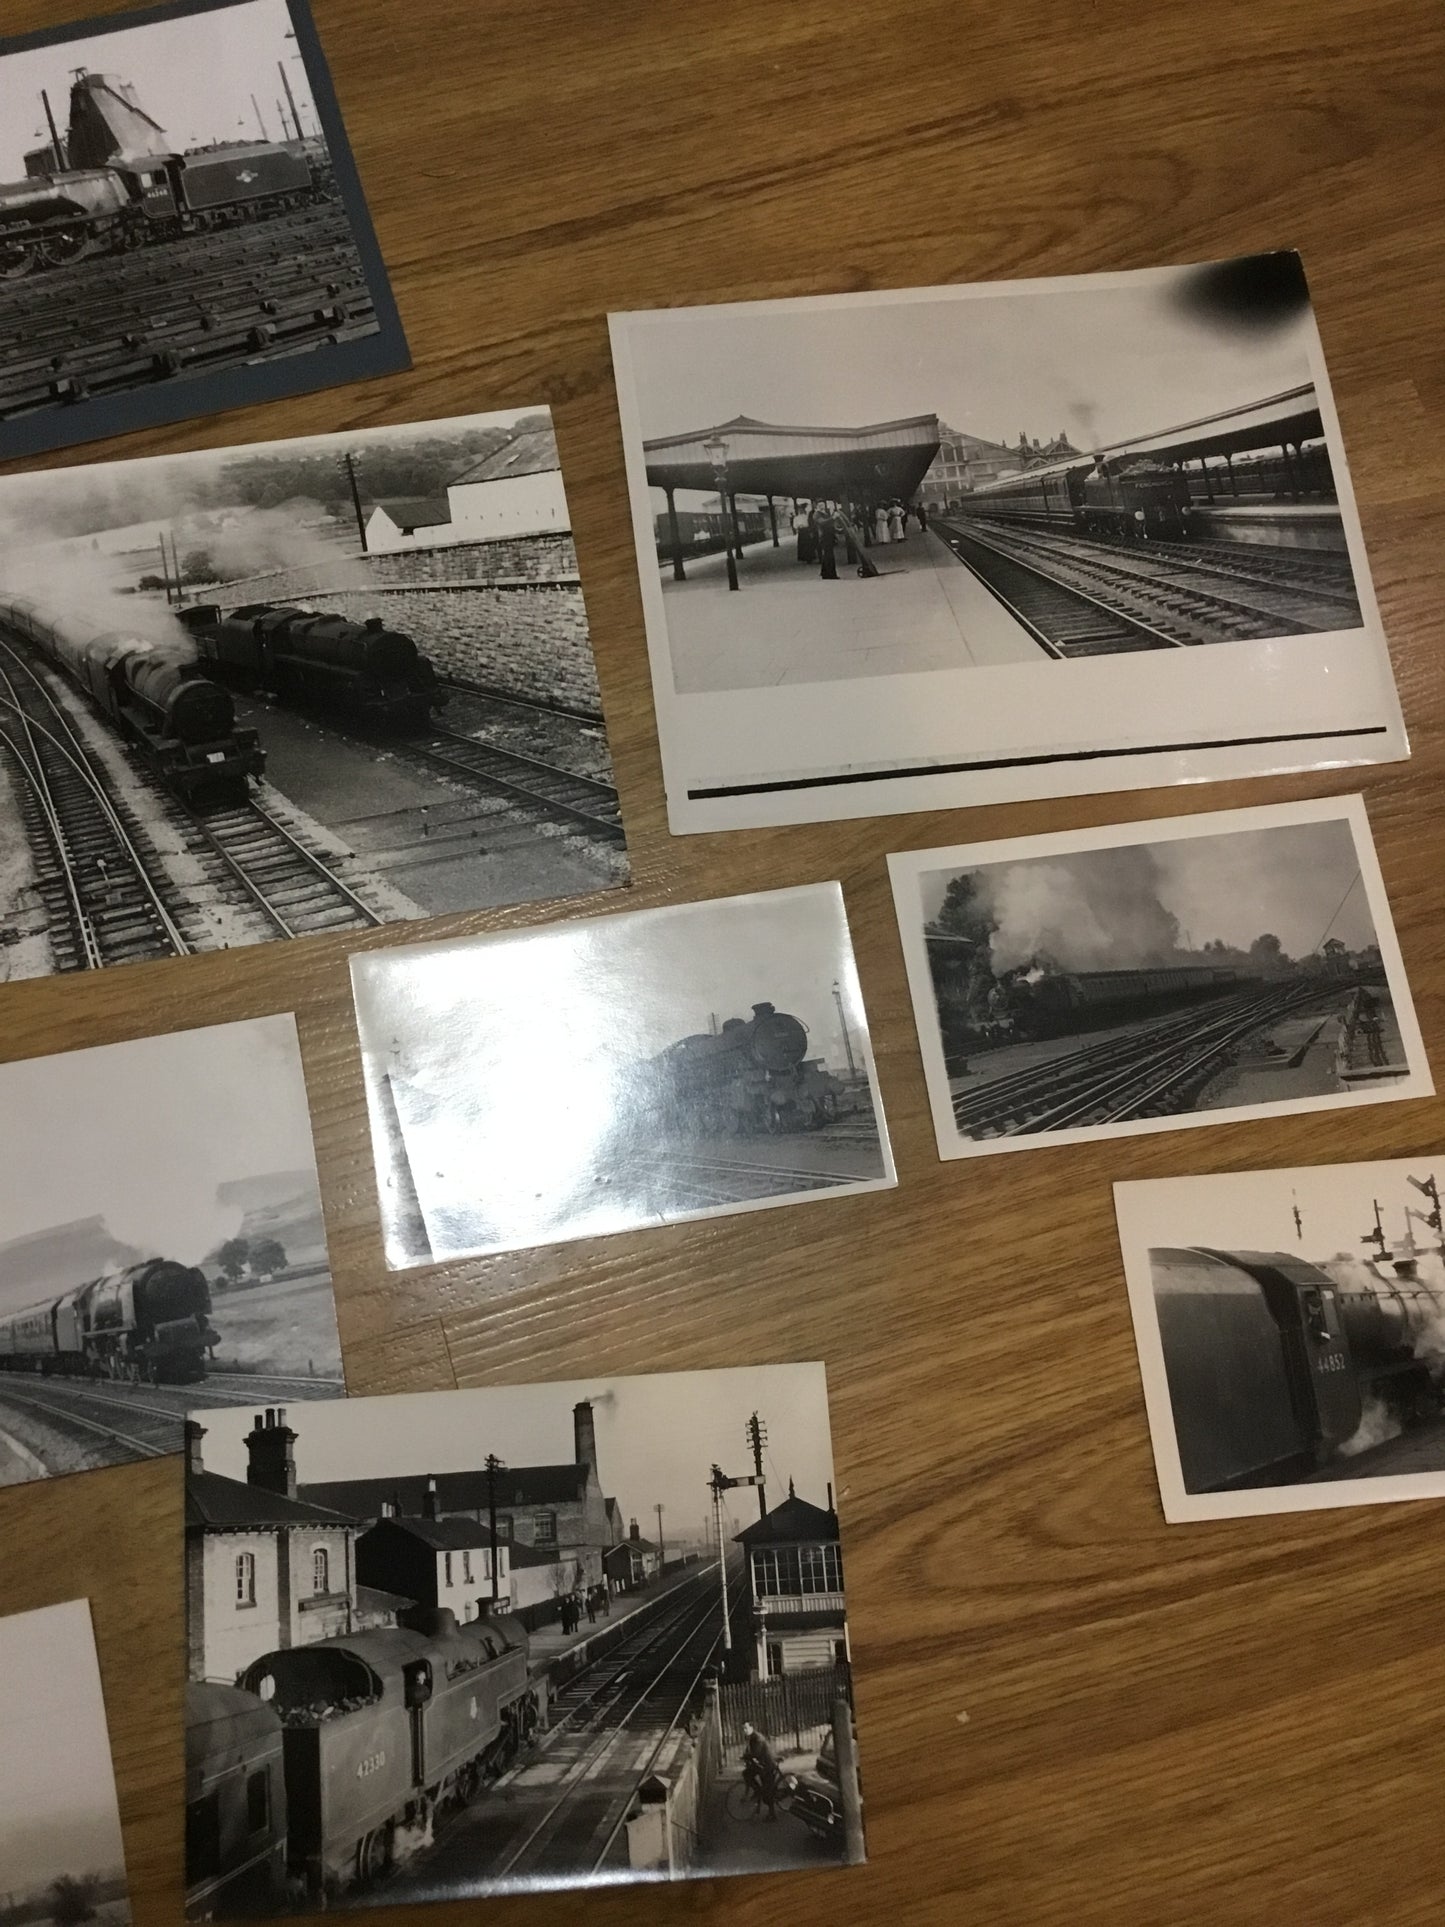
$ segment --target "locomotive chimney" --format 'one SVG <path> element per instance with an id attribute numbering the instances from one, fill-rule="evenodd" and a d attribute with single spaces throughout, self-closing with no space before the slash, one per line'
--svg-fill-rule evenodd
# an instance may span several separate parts
<path id="1" fill-rule="evenodd" d="M 590 1401 L 584 1399 L 574 1406 L 575 1463 L 590 1467 L 600 1483 L 593 1411 Z"/>
<path id="2" fill-rule="evenodd" d="M 775 1006 L 770 1002 L 754 1003 L 752 1007 L 754 1019 L 770 1016 L 775 1013 Z"/>
<path id="3" fill-rule="evenodd" d="M 438 1504 L 437 1482 L 435 1477 L 428 1477 L 423 1502 L 423 1518 L 430 1520 L 435 1520 L 439 1517 Z"/>
<path id="4" fill-rule="evenodd" d="M 297 1479 L 293 1448 L 297 1435 L 287 1424 L 285 1408 L 269 1408 L 255 1416 L 253 1428 L 244 1441 L 248 1452 L 247 1484 L 293 1499 L 297 1496 Z"/>
<path id="5" fill-rule="evenodd" d="M 184 1426 L 186 1473 L 188 1477 L 202 1473 L 204 1469 L 201 1443 L 206 1433 L 206 1428 L 192 1420 L 186 1420 Z"/>

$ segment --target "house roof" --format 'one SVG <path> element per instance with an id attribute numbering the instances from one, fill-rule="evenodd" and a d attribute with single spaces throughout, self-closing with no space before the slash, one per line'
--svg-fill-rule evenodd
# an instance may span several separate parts
<path id="1" fill-rule="evenodd" d="M 354 1589 L 356 1607 L 359 1612 L 370 1613 L 393 1613 L 413 1607 L 418 1603 L 409 1596 L 396 1593 L 380 1588 L 358 1583 Z"/>
<path id="2" fill-rule="evenodd" d="M 834 496 L 911 497 L 937 453 L 940 441 L 939 419 L 932 414 L 855 427 L 778 425 L 740 416 L 719 425 L 646 440 L 643 444 L 648 484 L 706 493 L 716 490 L 719 482 L 706 446 L 720 437 L 726 445 L 726 468 L 732 493 L 797 495 L 811 499 Z"/>
<path id="3" fill-rule="evenodd" d="M 303 1484 L 300 1493 L 313 1503 L 335 1506 L 365 1520 L 379 1520 L 385 1503 L 394 1506 L 397 1517 L 422 1518 L 429 1479 L 424 1474 L 393 1478 L 374 1478 Z M 580 1464 L 505 1468 L 498 1470 L 494 1484 L 498 1512 L 528 1506 L 552 1506 L 580 1499 L 587 1486 L 588 1467 Z M 483 1470 L 436 1474 L 437 1508 L 441 1514 L 486 1511 L 488 1504 L 488 1474 Z"/>
<path id="4" fill-rule="evenodd" d="M 454 479 L 452 487 L 502 480 L 530 474 L 559 470 L 560 464 L 554 430 L 549 426 L 523 430 L 502 446 Z"/>
<path id="5" fill-rule="evenodd" d="M 360 1520 L 304 1498 L 293 1499 L 216 1473 L 203 1471 L 189 1473 L 186 1482 L 186 1523 L 214 1530 L 233 1529 L 268 1529 L 294 1524 L 356 1527 Z"/>
<path id="6" fill-rule="evenodd" d="M 394 524 L 404 530 L 442 525 L 450 522 L 450 507 L 446 499 L 424 498 L 377 498 L 373 506 L 382 509 Z"/>
<path id="7" fill-rule="evenodd" d="M 734 1536 L 734 1542 L 750 1548 L 764 1544 L 838 1542 L 839 1534 L 836 1512 L 818 1507 L 790 1492 L 789 1497 L 759 1520 Z"/>
<path id="8" fill-rule="evenodd" d="M 544 1548 L 529 1546 L 516 1542 L 503 1542 L 508 1544 L 512 1569 L 523 1567 L 536 1567 L 557 1564 L 566 1556 L 559 1547 Z"/>
<path id="9" fill-rule="evenodd" d="M 370 1528 L 370 1532 L 392 1532 L 404 1534 L 435 1550 L 448 1551 L 490 1547 L 494 1543 L 488 1526 L 467 1518 L 451 1517 L 432 1519 L 412 1517 L 388 1517 L 380 1520 Z"/>

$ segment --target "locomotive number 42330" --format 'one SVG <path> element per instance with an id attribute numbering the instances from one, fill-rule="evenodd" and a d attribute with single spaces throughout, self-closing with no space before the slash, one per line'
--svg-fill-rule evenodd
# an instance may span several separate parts
<path id="1" fill-rule="evenodd" d="M 385 1766 L 386 1758 L 384 1750 L 372 1753 L 360 1760 L 356 1768 L 356 1777 L 361 1780 L 380 1771 Z"/>

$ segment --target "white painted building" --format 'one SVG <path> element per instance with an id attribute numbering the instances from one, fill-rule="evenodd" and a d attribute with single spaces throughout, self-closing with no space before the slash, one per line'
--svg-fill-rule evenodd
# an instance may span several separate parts
<path id="1" fill-rule="evenodd" d="M 444 506 L 439 500 L 381 500 L 373 507 L 365 528 L 367 553 L 382 553 L 570 532 L 571 524 L 554 434 L 549 426 L 523 429 L 500 448 L 466 470 L 447 486 Z"/>

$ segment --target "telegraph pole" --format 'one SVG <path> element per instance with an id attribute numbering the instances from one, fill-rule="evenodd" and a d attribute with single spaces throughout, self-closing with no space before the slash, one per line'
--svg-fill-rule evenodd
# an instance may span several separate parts
<path id="1" fill-rule="evenodd" d="M 658 1576 L 662 1576 L 665 1563 L 663 1533 L 663 1518 L 664 1506 L 659 1502 L 655 1507 L 657 1522 L 658 1563 Z"/>
<path id="2" fill-rule="evenodd" d="M 485 1463 L 487 1483 L 489 1527 L 492 1543 L 491 1551 L 492 1599 L 494 1605 L 499 1601 L 499 1549 L 497 1533 L 496 1502 L 496 1475 L 499 1470 L 505 1469 L 503 1461 L 493 1453 L 487 1456 Z"/>
<path id="3" fill-rule="evenodd" d="M 365 524 L 355 469 L 355 461 L 352 452 L 348 451 L 342 456 L 349 484 L 361 548 L 361 552 L 365 554 L 367 549 Z"/>
<path id="4" fill-rule="evenodd" d="M 843 1042 L 848 1065 L 850 1084 L 857 1084 L 857 1070 L 852 1047 L 850 1034 L 845 1014 L 842 994 L 839 982 L 835 980 L 833 987 L 833 995 L 837 1007 Z"/>
<path id="5" fill-rule="evenodd" d="M 767 1513 L 766 1492 L 763 1476 L 763 1454 L 767 1441 L 767 1431 L 765 1423 L 761 1422 L 758 1414 L 755 1410 L 745 1425 L 745 1437 L 752 1455 L 759 1502 L 759 1518 L 765 1518 Z"/>

